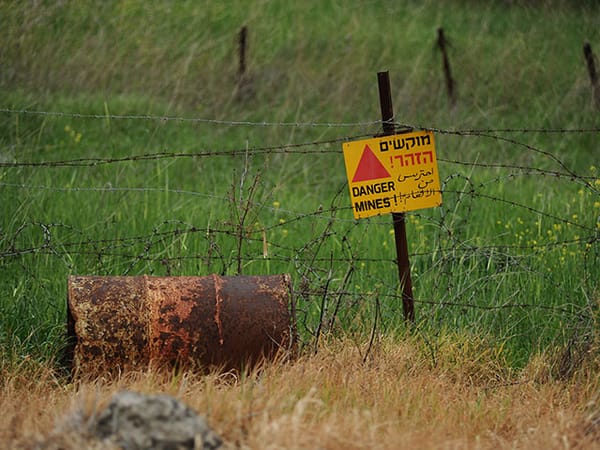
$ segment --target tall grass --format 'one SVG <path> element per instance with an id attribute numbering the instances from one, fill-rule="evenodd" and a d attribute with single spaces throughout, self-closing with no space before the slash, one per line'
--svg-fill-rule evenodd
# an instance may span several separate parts
<path id="1" fill-rule="evenodd" d="M 46 367 L 28 363 L 3 375 L 0 384 L 3 412 L 0 418 L 0 443 L 9 448 L 40 448 L 45 449 L 108 448 L 90 440 L 86 428 L 115 392 L 126 389 L 147 393 L 162 392 L 175 396 L 206 417 L 209 424 L 224 440 L 228 448 L 263 449 L 294 449 L 323 448 L 327 449 L 464 448 L 500 449 L 509 448 L 597 448 L 598 381 L 590 365 L 568 382 L 547 383 L 544 372 L 549 361 L 535 360 L 520 375 L 508 370 L 498 348 L 450 333 L 442 341 L 443 351 L 434 365 L 423 342 L 413 338 L 402 341 L 388 338 L 378 339 L 364 363 L 367 342 L 346 340 L 323 344 L 318 355 L 307 355 L 292 363 L 271 363 L 248 375 L 140 372 L 112 380 L 101 379 L 65 385 Z"/>

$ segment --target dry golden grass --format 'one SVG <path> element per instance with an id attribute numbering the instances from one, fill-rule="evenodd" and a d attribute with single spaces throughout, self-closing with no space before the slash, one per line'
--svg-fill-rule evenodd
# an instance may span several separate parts
<path id="1" fill-rule="evenodd" d="M 125 389 L 148 393 L 164 392 L 177 397 L 208 418 L 209 423 L 225 440 L 229 448 L 256 449 L 394 449 L 402 448 L 473 449 L 524 448 L 533 449 L 566 448 L 600 448 L 600 405 L 597 360 L 580 369 L 569 380 L 557 381 L 548 375 L 549 358 L 537 357 L 522 372 L 514 373 L 502 363 L 500 351 L 488 348 L 480 341 L 449 339 L 441 345 L 434 365 L 425 347 L 413 340 L 382 338 L 371 350 L 364 363 L 365 346 L 351 341 L 333 341 L 325 343 L 316 355 L 303 355 L 292 363 L 279 362 L 268 364 L 245 377 L 229 374 L 159 373 L 154 371 L 130 373 L 113 380 L 104 379 L 68 384 L 58 378 L 48 366 L 29 363 L 0 369 L 0 447 L 58 449 L 107 448 L 87 442 L 78 434 L 87 419 L 104 406 L 115 392 Z"/>

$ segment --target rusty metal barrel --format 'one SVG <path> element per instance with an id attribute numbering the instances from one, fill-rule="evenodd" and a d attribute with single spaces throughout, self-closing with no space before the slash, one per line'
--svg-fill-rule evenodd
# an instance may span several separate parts
<path id="1" fill-rule="evenodd" d="M 215 275 L 199 277 L 105 276 L 71 276 L 68 280 L 68 332 L 71 344 L 69 351 L 73 375 L 91 375 L 146 367 L 150 364 L 159 366 L 190 365 L 203 367 L 218 366 L 225 369 L 248 367 L 265 358 L 273 358 L 281 349 L 290 350 L 295 346 L 294 315 L 290 275 L 285 274 L 264 276 L 223 276 Z"/>

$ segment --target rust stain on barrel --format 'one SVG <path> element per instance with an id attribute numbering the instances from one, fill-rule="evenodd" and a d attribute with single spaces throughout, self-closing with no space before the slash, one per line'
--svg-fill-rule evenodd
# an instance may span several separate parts
<path id="1" fill-rule="evenodd" d="M 272 358 L 280 349 L 290 349 L 295 345 L 293 307 L 290 277 L 286 275 L 224 277 L 214 275 L 203 277 L 157 277 L 143 276 L 125 277 L 73 276 L 68 279 L 68 310 L 70 318 L 70 332 L 74 341 L 73 358 L 73 373 L 96 374 L 106 371 L 125 370 L 147 366 L 149 363 L 219 365 L 227 369 L 253 363 L 263 358 Z"/>
<path id="2" fill-rule="evenodd" d="M 222 347 L 223 343 L 223 332 L 221 318 L 221 305 L 223 300 L 221 294 L 222 288 L 222 284 L 220 279 L 218 275 L 214 274 L 212 275 L 215 288 L 215 323 L 217 326 L 219 337 L 219 342 Z"/>

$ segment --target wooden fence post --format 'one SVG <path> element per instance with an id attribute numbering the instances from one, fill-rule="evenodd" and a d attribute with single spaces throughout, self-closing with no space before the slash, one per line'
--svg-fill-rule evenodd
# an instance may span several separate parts
<path id="1" fill-rule="evenodd" d="M 247 35 L 248 31 L 247 26 L 243 26 L 240 30 L 239 35 L 239 44 L 238 48 L 239 54 L 238 80 L 239 84 L 244 80 L 246 73 L 246 65 L 247 43 Z"/>
<path id="2" fill-rule="evenodd" d="M 447 94 L 451 106 L 455 106 L 456 102 L 455 82 L 452 76 L 451 71 L 447 49 L 448 42 L 445 37 L 444 33 L 443 28 L 439 27 L 437 31 L 438 33 L 438 37 L 437 44 L 442 54 L 444 75 L 446 84 Z"/>
<path id="3" fill-rule="evenodd" d="M 583 49 L 586 62 L 591 83 L 592 87 L 592 96 L 594 100 L 596 107 L 600 109 L 600 85 L 595 65 L 595 58 L 591 46 L 589 42 L 585 42 Z"/>

